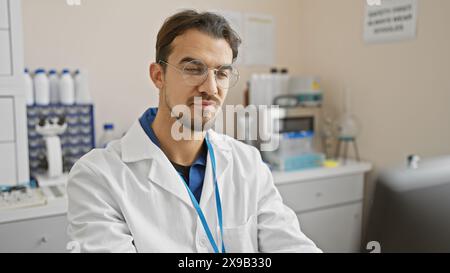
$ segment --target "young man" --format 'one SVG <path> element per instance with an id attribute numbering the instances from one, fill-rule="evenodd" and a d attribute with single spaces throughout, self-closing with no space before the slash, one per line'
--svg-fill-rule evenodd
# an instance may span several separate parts
<path id="1" fill-rule="evenodd" d="M 122 139 L 111 143 L 106 149 L 92 151 L 76 163 L 71 172 L 68 185 L 69 205 L 68 217 L 69 225 L 68 232 L 72 240 L 80 244 L 81 250 L 87 252 L 321 252 L 301 231 L 295 213 L 284 205 L 280 196 L 274 185 L 271 173 L 256 149 L 231 138 L 214 132 L 210 127 L 223 103 L 230 88 L 237 82 L 238 72 L 232 65 L 237 56 L 240 40 L 223 17 L 210 13 L 198 13 L 194 11 L 185 11 L 168 18 L 159 33 L 156 48 L 156 62 L 150 65 L 150 77 L 160 92 L 159 109 L 150 109 L 136 122 Z M 188 138 L 176 136 L 179 131 L 188 132 Z"/>

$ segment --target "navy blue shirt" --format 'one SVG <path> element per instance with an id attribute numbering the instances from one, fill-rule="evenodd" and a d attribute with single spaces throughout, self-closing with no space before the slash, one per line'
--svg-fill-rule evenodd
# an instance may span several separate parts
<path id="1" fill-rule="evenodd" d="M 200 199 L 202 190 L 206 167 L 207 157 L 207 148 L 204 143 L 202 151 L 192 165 L 193 166 L 182 166 L 175 163 L 171 162 L 173 166 L 177 171 L 184 179 L 198 202 L 200 203 Z M 150 108 L 143 114 L 139 121 L 143 129 L 152 142 L 160 148 L 160 143 L 151 126 L 156 116 L 158 109 L 156 108 Z"/>

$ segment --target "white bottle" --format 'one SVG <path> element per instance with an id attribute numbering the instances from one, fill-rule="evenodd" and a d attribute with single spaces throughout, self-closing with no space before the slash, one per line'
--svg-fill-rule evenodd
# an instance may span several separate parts
<path id="1" fill-rule="evenodd" d="M 75 102 L 74 85 L 74 81 L 68 69 L 64 69 L 61 76 L 59 83 L 60 98 L 60 102 L 64 105 L 73 105 Z"/>
<path id="2" fill-rule="evenodd" d="M 289 74 L 288 69 L 283 69 L 282 68 L 280 77 L 281 79 L 281 88 L 280 86 L 281 95 L 287 95 L 289 92 L 289 84 L 290 78 Z"/>
<path id="3" fill-rule="evenodd" d="M 38 105 L 49 105 L 50 101 L 50 91 L 49 82 L 48 78 L 44 69 L 37 69 L 35 72 L 34 81 L 35 99 L 35 103 Z"/>
<path id="4" fill-rule="evenodd" d="M 50 94 L 50 103 L 53 104 L 59 104 L 60 102 L 59 80 L 59 79 L 58 75 L 56 71 L 57 70 L 50 70 L 49 73 Z"/>
<path id="5" fill-rule="evenodd" d="M 84 71 L 77 70 L 75 73 L 75 79 L 74 77 L 75 87 L 75 102 L 78 104 L 88 104 L 92 103 L 92 101 L 89 90 L 88 81 L 88 77 L 87 72 L 83 70 Z"/>
<path id="6" fill-rule="evenodd" d="M 277 68 L 273 68 L 271 69 L 270 78 L 270 83 L 271 89 L 269 92 L 268 98 L 266 104 L 267 105 L 269 106 L 273 104 L 274 100 L 280 95 L 281 95 L 280 87 L 281 85 L 281 80 L 280 75 Z"/>
<path id="7" fill-rule="evenodd" d="M 114 124 L 106 123 L 103 128 L 103 133 L 100 138 L 99 140 L 98 147 L 101 148 L 106 148 L 107 144 L 116 138 L 114 130 Z"/>
<path id="8" fill-rule="evenodd" d="M 33 106 L 35 101 L 34 98 L 34 91 L 33 80 L 29 73 L 29 69 L 25 69 L 24 74 L 25 89 L 26 101 L 28 106 Z"/>

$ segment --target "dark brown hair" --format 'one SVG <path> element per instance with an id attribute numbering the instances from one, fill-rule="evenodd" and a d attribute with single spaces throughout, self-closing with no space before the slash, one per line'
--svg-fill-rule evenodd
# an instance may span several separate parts
<path id="1" fill-rule="evenodd" d="M 236 32 L 231 27 L 225 18 L 217 14 L 209 12 L 199 13 L 193 10 L 186 10 L 175 14 L 168 18 L 163 25 L 158 33 L 156 47 L 156 62 L 159 63 L 161 61 L 167 62 L 172 50 L 171 44 L 175 38 L 183 34 L 188 30 L 195 29 L 213 37 L 219 39 L 225 39 L 231 47 L 233 54 L 233 62 L 235 61 L 238 55 L 238 48 L 241 43 L 241 40 Z"/>

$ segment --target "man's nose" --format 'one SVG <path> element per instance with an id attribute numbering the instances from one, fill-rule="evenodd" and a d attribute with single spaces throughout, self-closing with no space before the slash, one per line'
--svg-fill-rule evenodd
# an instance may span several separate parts
<path id="1" fill-rule="evenodd" d="M 215 72 L 214 70 L 209 70 L 208 73 L 207 77 L 205 80 L 201 86 L 200 84 L 199 90 L 201 93 L 205 93 L 211 95 L 215 95 L 218 93 L 218 89 Z"/>

